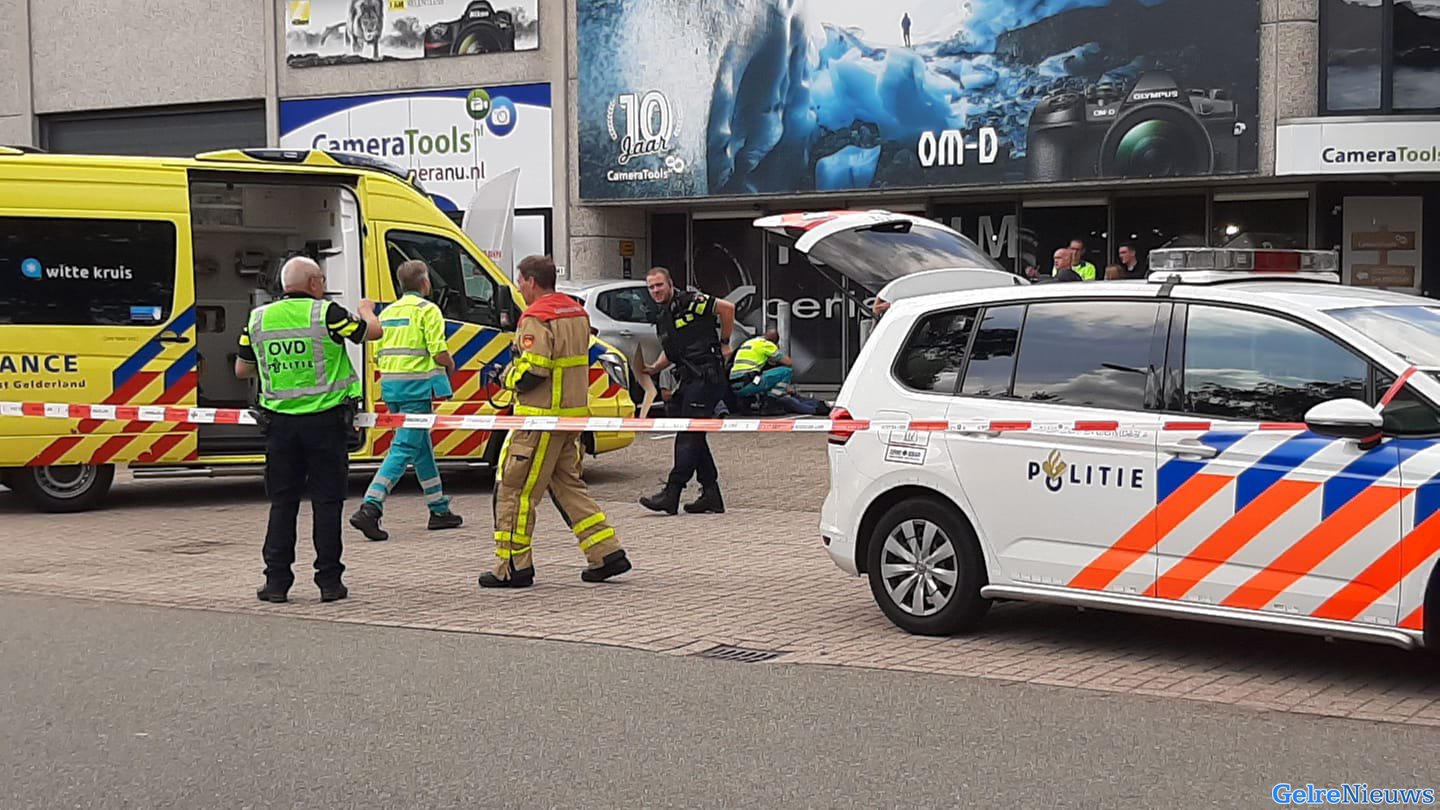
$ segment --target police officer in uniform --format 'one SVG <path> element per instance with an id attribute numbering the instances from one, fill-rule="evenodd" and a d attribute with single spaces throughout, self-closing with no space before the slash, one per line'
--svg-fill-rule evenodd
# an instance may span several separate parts
<path id="1" fill-rule="evenodd" d="M 384 310 L 381 322 L 384 334 L 376 344 L 376 364 L 380 372 L 382 396 L 391 413 L 431 414 L 433 400 L 453 395 L 449 379 L 456 369 L 447 344 L 444 318 L 438 306 L 426 298 L 431 293 L 430 268 L 424 261 L 410 260 L 396 268 L 396 283 L 403 295 Z M 422 428 L 399 428 L 380 468 L 375 474 L 358 511 L 350 517 L 350 523 L 372 541 L 385 541 L 390 535 L 380 526 L 386 498 L 412 464 L 430 512 L 427 530 L 457 529 L 464 521 L 449 508 L 450 500 L 444 493 L 429 431 Z"/>
<path id="2" fill-rule="evenodd" d="M 580 579 L 596 583 L 629 571 L 632 567 L 614 529 L 591 496 L 580 474 L 581 448 L 579 432 L 521 430 L 508 433 L 503 447 L 494 492 L 496 566 L 477 580 L 481 588 L 526 588 L 533 584 L 535 574 L 531 549 L 538 500 L 548 492 L 589 563 Z M 590 322 L 582 305 L 555 291 L 556 267 L 548 256 L 529 256 L 518 264 L 518 285 L 527 305 L 517 324 L 511 361 L 501 381 L 513 394 L 514 416 L 588 417 Z"/>
<path id="3" fill-rule="evenodd" d="M 362 389 L 343 342 L 359 343 L 382 336 L 382 328 L 369 301 L 361 301 L 358 319 L 339 304 L 325 300 L 325 274 L 316 262 L 303 256 L 289 259 L 281 270 L 284 297 L 254 310 L 240 338 L 235 370 L 239 378 L 259 377 L 258 416 L 267 439 L 265 483 L 271 504 L 263 552 L 266 582 L 256 595 L 265 602 L 285 602 L 293 580 L 297 518 L 301 497 L 308 487 L 313 511 L 313 540 L 316 552 L 315 581 L 325 602 L 343 599 L 349 594 L 342 582 L 342 509 L 348 481 L 347 441 Z"/>
<path id="4" fill-rule="evenodd" d="M 662 308 L 656 327 L 662 347 L 661 355 L 645 372 L 652 376 L 674 365 L 679 384 L 671 402 L 677 405 L 679 418 L 712 418 L 717 405 L 729 391 L 725 364 L 732 351 L 729 341 L 733 330 L 735 311 L 733 303 L 704 293 L 677 290 L 667 269 L 655 266 L 647 276 L 647 286 L 652 297 Z M 679 432 L 675 441 L 674 463 L 664 488 L 658 493 L 641 499 L 640 503 L 648 509 L 673 515 L 678 512 L 681 494 L 693 475 L 700 483 L 701 493 L 695 501 L 684 506 L 688 513 L 725 512 L 718 481 L 718 472 L 704 432 Z"/>

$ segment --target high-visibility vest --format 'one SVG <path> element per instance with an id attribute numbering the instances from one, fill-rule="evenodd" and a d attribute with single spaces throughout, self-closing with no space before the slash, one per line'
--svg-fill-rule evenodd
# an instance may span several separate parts
<path id="1" fill-rule="evenodd" d="M 329 410 L 361 396 L 361 384 L 344 347 L 331 337 L 325 317 L 330 301 L 290 297 L 261 306 L 252 312 L 249 325 L 249 338 L 255 352 L 260 381 L 259 405 L 268 410 L 288 414 L 307 414 Z"/>
<path id="2" fill-rule="evenodd" d="M 376 365 L 384 380 L 428 380 L 446 375 L 445 369 L 436 362 L 428 346 L 423 321 L 429 310 L 439 311 L 437 305 L 414 293 L 408 293 L 384 309 L 382 318 L 383 334 L 376 344 Z"/>
<path id="3" fill-rule="evenodd" d="M 1071 268 L 1085 281 L 1092 281 L 1096 280 L 1097 274 L 1097 268 L 1091 263 L 1087 262 L 1083 262 Z"/>
<path id="4" fill-rule="evenodd" d="M 779 353 L 778 345 L 762 337 L 756 337 L 745 341 L 737 351 L 731 367 L 732 376 L 760 371 L 766 364 L 769 359 Z"/>

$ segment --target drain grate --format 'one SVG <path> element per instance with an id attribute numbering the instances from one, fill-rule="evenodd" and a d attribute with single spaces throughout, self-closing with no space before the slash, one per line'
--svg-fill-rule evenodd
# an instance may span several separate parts
<path id="1" fill-rule="evenodd" d="M 697 653 L 698 657 L 742 663 L 753 663 L 771 660 L 779 657 L 783 653 L 775 651 L 745 648 L 726 645 L 718 645 L 707 650 Z"/>

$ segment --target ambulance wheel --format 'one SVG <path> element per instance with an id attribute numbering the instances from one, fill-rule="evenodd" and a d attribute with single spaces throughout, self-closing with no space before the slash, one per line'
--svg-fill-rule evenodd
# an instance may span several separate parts
<path id="1" fill-rule="evenodd" d="M 113 465 L 54 465 L 43 467 L 28 467 L 15 470 L 10 480 L 14 488 L 42 511 L 56 513 L 87 511 L 100 505 L 112 485 L 115 473 Z"/>
<path id="2" fill-rule="evenodd" d="M 910 498 L 892 506 L 880 518 L 868 545 L 867 570 L 873 597 L 890 622 L 910 633 L 920 635 L 950 635 L 973 629 L 988 611 L 991 602 L 979 593 L 987 578 L 983 557 L 973 528 L 948 505 L 926 498 Z"/>

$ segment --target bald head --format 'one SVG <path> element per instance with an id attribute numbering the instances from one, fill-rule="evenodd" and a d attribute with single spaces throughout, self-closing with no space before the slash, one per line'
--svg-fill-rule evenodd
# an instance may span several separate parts
<path id="1" fill-rule="evenodd" d="M 324 273 L 316 262 L 308 257 L 296 256 L 286 261 L 281 270 L 281 282 L 283 289 L 286 293 L 292 292 L 314 294 L 314 289 L 317 281 L 322 294 L 324 287 Z"/>

